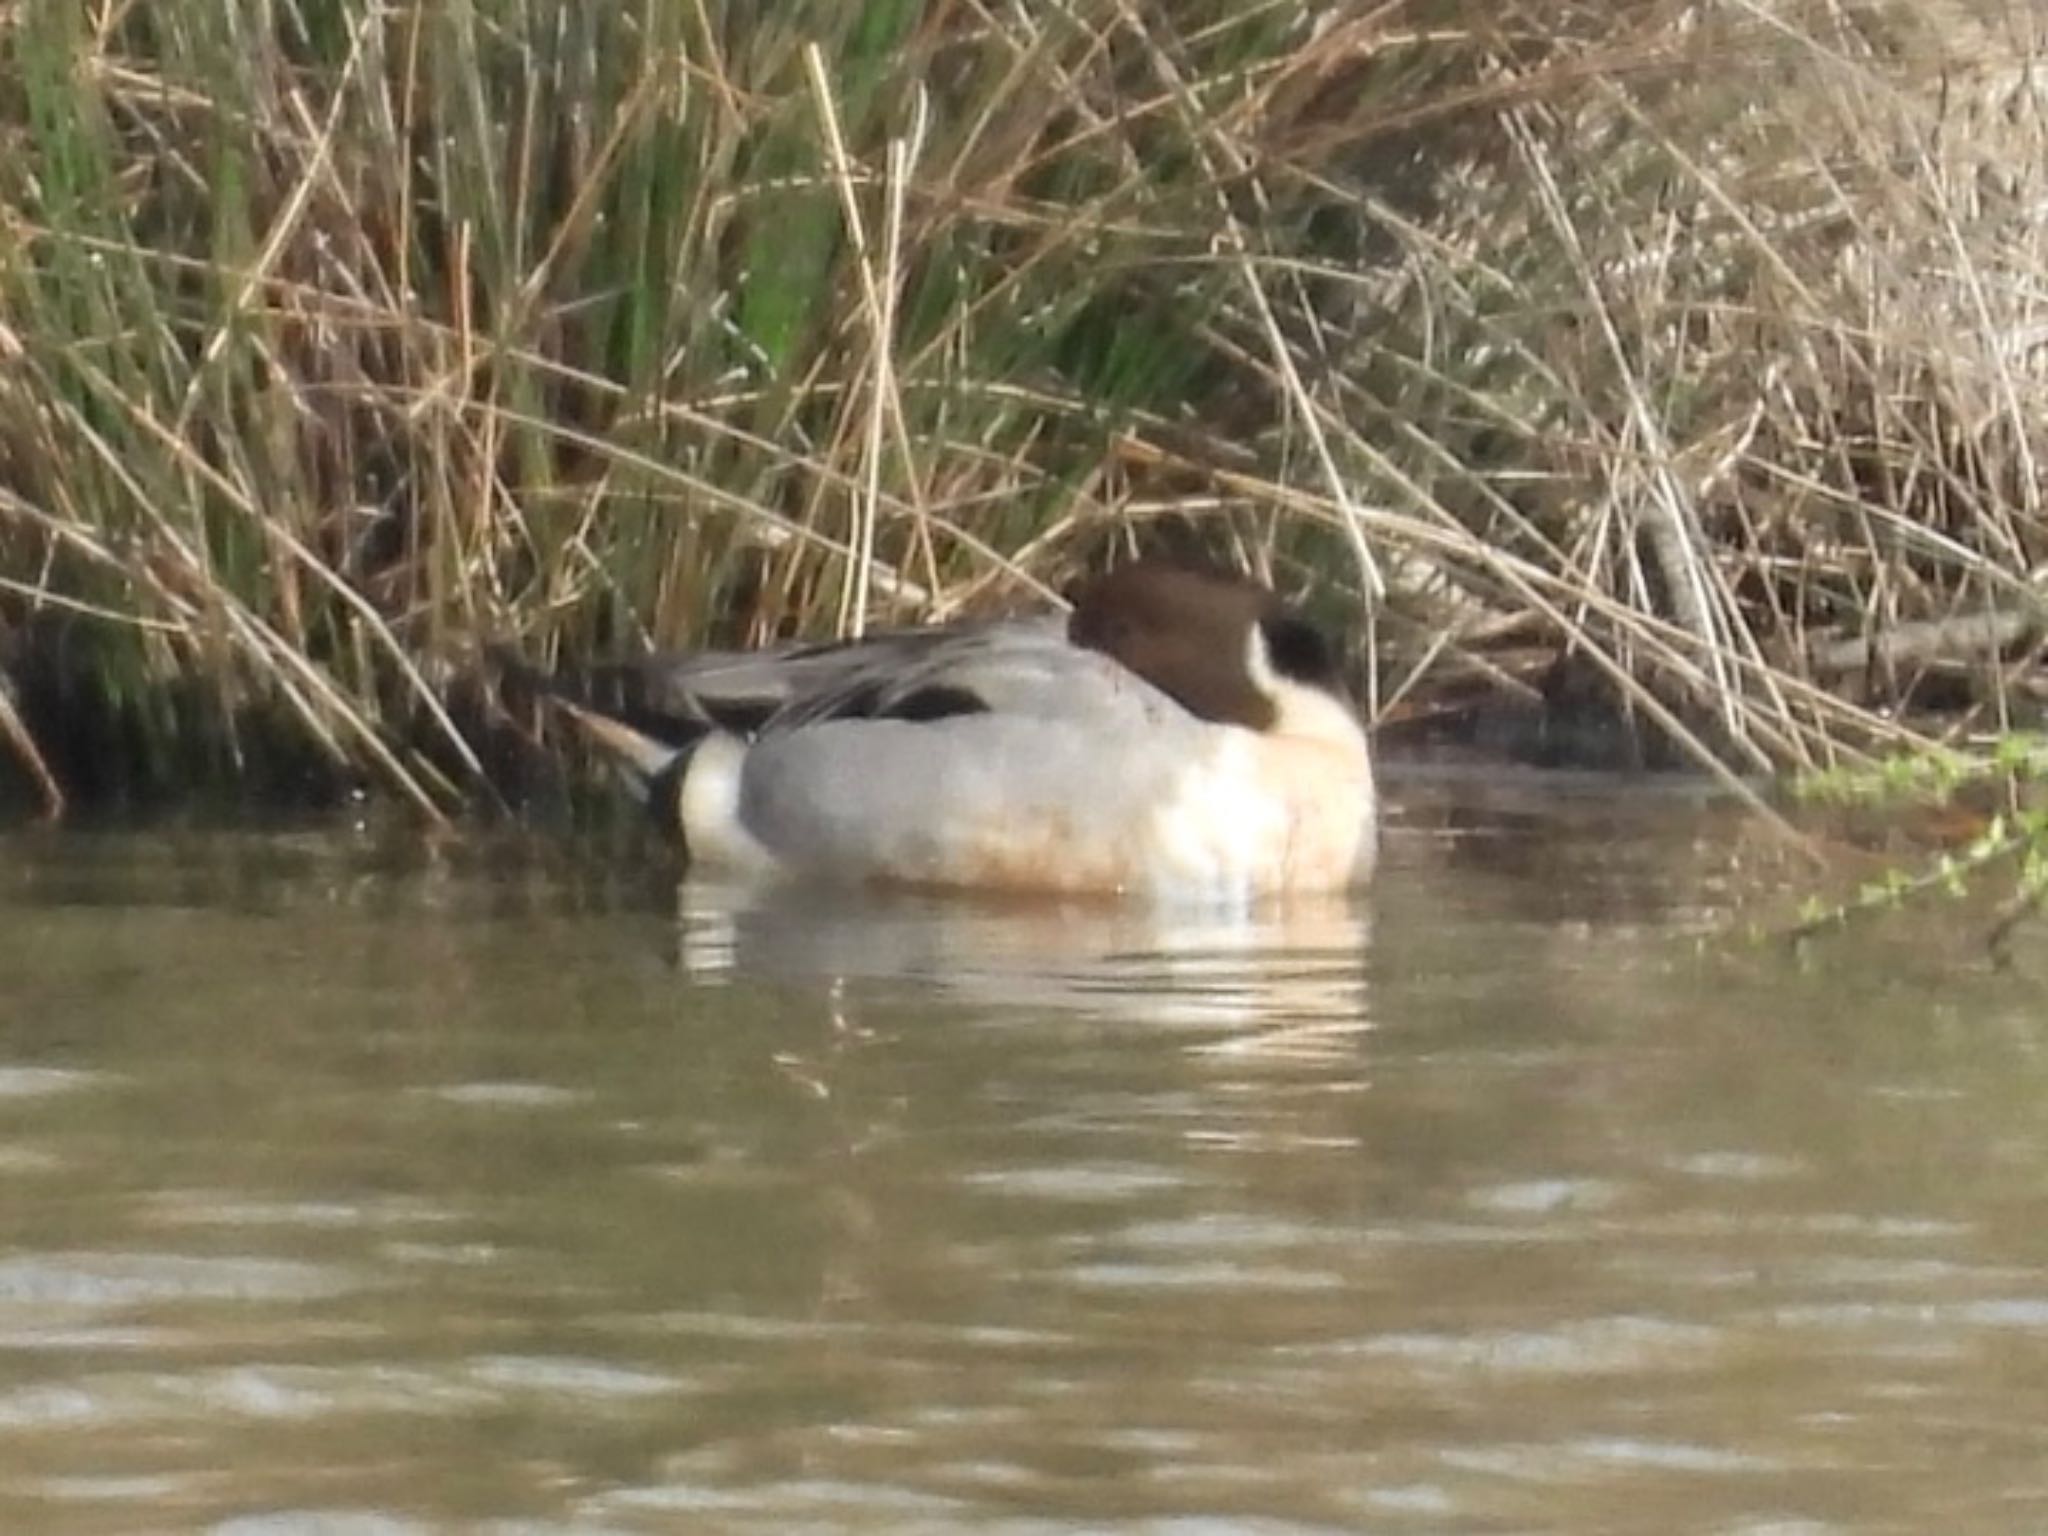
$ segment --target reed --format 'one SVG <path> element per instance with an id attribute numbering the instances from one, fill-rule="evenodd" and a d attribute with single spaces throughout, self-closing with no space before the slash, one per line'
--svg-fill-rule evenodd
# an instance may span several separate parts
<path id="1" fill-rule="evenodd" d="M 1501 700 L 1553 703 L 1576 687 L 1725 771 L 1854 765 L 1890 748 L 1963 744 L 2037 713 L 2048 222 L 2026 169 L 2048 154 L 2040 21 L 1996 0 L 1305 4 L 652 0 L 621 8 L 548 0 L 28 0 L 0 21 L 0 669 L 0 748 L 46 800 L 264 786 L 309 798 L 372 782 L 438 819 L 496 793 L 476 658 L 492 642 L 535 658 L 829 631 L 1022 599 L 1131 544 L 1196 548 L 1257 568 L 1359 636 L 1365 698 L 1389 724 L 1452 729 Z"/>

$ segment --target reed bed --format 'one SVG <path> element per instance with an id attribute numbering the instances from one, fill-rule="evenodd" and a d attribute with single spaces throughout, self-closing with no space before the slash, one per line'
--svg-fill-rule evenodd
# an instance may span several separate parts
<path id="1" fill-rule="evenodd" d="M 506 782 L 478 657 L 487 644 L 553 658 L 839 631 L 1031 600 L 1128 547 L 1194 550 L 1256 569 L 1357 640 L 1362 698 L 1389 728 L 1458 733 L 1506 708 L 1547 729 L 1582 705 L 1730 773 L 1852 766 L 1891 748 L 1951 749 L 2038 716 L 2048 402 L 2048 23 L 1996 0 L 1261 3 L 732 0 L 31 0 L 0 13 L 0 753 L 43 801 L 259 790 L 316 799 L 370 783 L 436 818 L 496 799 Z"/>

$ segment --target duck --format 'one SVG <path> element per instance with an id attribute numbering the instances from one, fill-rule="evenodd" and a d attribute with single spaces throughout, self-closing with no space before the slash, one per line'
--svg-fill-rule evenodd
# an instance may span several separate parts
<path id="1" fill-rule="evenodd" d="M 1236 573 L 1145 558 L 1124 562 L 1078 587 L 1069 611 L 884 631 L 849 640 L 649 658 L 541 677 L 540 689 L 615 766 L 693 867 L 830 884 L 856 883 L 1224 904 L 1365 886 L 1377 860 L 1375 785 L 1368 742 L 1329 638 L 1261 583 Z"/>

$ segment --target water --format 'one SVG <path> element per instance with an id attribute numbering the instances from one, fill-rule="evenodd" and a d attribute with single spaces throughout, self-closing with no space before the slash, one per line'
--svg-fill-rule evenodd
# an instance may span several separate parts
<path id="1" fill-rule="evenodd" d="M 2031 939 L 2008 974 L 1982 962 L 1967 921 L 1920 917 L 1820 951 L 1810 963 L 1703 942 L 1764 857 L 1738 815 L 1596 783 L 1504 795 L 1457 783 L 1408 786 L 1378 894 L 1251 927 L 913 899 L 796 900 L 592 873 L 558 848 L 433 847 L 340 831 L 10 836 L 0 857 L 0 1529 L 63 1532 L 739 1531 L 1292 1533 L 2013 1531 L 2048 1527 L 2048 1039 Z"/>

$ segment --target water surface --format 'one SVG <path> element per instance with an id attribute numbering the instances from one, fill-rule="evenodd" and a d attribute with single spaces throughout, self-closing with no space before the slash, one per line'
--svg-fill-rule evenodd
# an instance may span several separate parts
<path id="1" fill-rule="evenodd" d="M 1312 903 L 1255 924 L 1152 919 L 1105 909 L 753 893 L 594 870 L 592 850 L 428 845 L 349 831 L 12 834 L 0 851 L 0 1529 L 294 1531 L 1472 1532 L 2010 1531 L 2048 1527 L 2048 1069 L 2037 944 L 1996 972 L 1960 916 L 1893 924 L 1797 961 L 1707 942 L 1760 857 L 1741 817 L 1694 797 L 1585 781 L 1531 792 L 1428 783 L 1401 793 L 1383 882 L 1369 902 Z"/>

